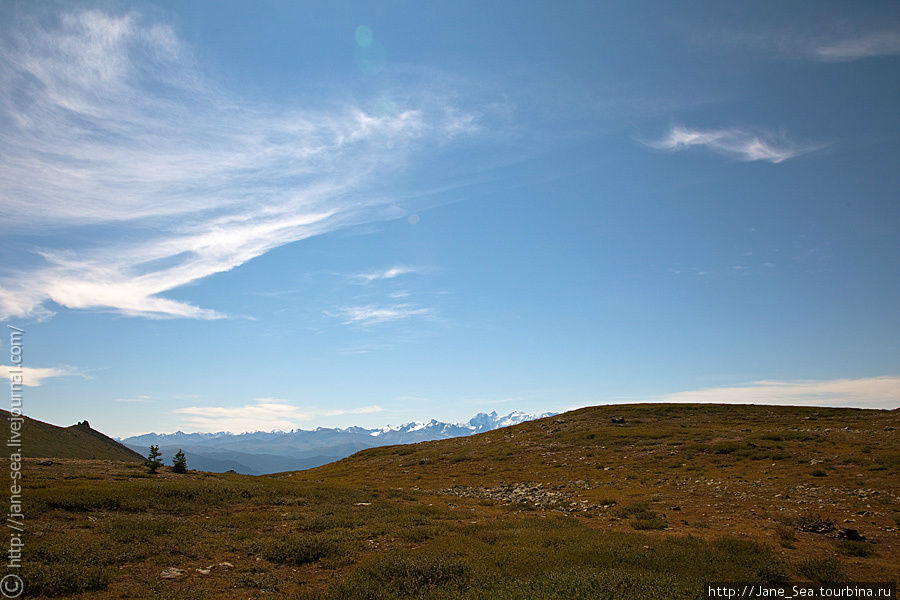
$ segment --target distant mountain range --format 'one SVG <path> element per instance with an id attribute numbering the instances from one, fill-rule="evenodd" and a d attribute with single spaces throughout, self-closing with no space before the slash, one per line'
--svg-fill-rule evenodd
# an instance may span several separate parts
<path id="1" fill-rule="evenodd" d="M 500 416 L 495 412 L 478 414 L 466 423 L 448 423 L 432 420 L 426 423 L 412 422 L 403 425 L 369 429 L 359 427 L 339 428 L 318 428 L 314 430 L 300 430 L 235 434 L 225 432 L 215 433 L 183 433 L 161 434 L 151 433 L 126 438 L 120 441 L 135 451 L 146 454 L 150 445 L 158 445 L 166 462 L 180 449 L 185 452 L 189 468 L 215 472 L 233 471 L 246 474 L 263 474 L 316 467 L 348 456 L 358 451 L 374 447 L 460 437 L 484 432 L 556 414 L 548 413 L 537 415 L 515 412 Z"/>

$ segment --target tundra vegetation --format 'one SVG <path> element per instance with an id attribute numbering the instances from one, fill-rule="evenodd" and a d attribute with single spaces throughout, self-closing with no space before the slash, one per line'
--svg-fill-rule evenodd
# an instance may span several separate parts
<path id="1" fill-rule="evenodd" d="M 152 477 L 140 463 L 83 460 L 27 461 L 24 480 L 30 525 L 24 573 L 30 596 L 110 598 L 176 598 L 469 599 L 680 599 L 701 597 L 704 581 L 880 581 L 900 579 L 900 454 L 896 432 L 900 419 L 898 411 L 705 405 L 633 405 L 588 408 L 471 437 L 371 449 L 317 469 L 261 477 L 162 470 Z"/>

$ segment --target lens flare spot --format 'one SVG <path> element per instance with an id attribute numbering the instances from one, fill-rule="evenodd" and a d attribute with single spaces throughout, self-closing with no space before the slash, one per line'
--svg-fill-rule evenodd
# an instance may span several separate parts
<path id="1" fill-rule="evenodd" d="M 370 47 L 374 39 L 374 35 L 370 27 L 366 25 L 361 25 L 356 28 L 354 35 L 357 45 L 362 48 Z"/>
<path id="2" fill-rule="evenodd" d="M 419 215 L 415 214 L 411 214 L 407 219 L 409 223 L 409 224 L 414 225 L 418 223 L 420 219 Z"/>

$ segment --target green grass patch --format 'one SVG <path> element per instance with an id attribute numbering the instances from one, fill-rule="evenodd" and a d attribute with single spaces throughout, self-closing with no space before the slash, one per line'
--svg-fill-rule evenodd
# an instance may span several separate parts
<path id="1" fill-rule="evenodd" d="M 865 558 L 871 556 L 873 553 L 873 549 L 871 544 L 867 542 L 859 540 L 842 540 L 837 542 L 836 547 L 838 552 L 845 556 Z"/>
<path id="2" fill-rule="evenodd" d="M 845 581 L 846 577 L 842 569 L 839 561 L 833 557 L 825 557 L 809 559 L 801 562 L 797 565 L 797 570 L 800 575 L 812 581 L 819 583 L 840 583 Z"/>
<path id="3" fill-rule="evenodd" d="M 299 566 L 315 562 L 338 553 L 339 545 L 333 540 L 317 536 L 295 536 L 272 542 L 267 546 L 262 555 L 264 559 L 277 563 Z"/>
<path id="4" fill-rule="evenodd" d="M 111 569 L 85 564 L 56 564 L 36 563 L 25 561 L 23 576 L 27 596 L 45 596 L 50 597 L 63 596 L 105 590 L 112 579 Z"/>

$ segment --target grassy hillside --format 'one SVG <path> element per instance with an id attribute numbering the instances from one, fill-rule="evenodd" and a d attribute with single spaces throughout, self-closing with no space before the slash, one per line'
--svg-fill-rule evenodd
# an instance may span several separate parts
<path id="1" fill-rule="evenodd" d="M 53 458 L 93 459 L 133 461 L 143 460 L 141 456 L 118 442 L 89 427 L 86 423 L 65 427 L 56 426 L 26 417 L 22 433 L 22 449 L 24 457 Z M 0 410 L 0 417 L 7 422 L 11 414 L 7 411 Z"/>
<path id="2" fill-rule="evenodd" d="M 473 437 L 368 450 L 318 469 L 262 477 L 201 473 L 147 475 L 139 465 L 70 461 L 48 467 L 30 463 L 25 473 L 31 523 L 27 578 L 32 594 L 117 598 L 163 598 L 484 599 L 701 599 L 703 583 L 716 580 L 777 581 L 885 581 L 900 577 L 900 450 L 896 441 L 899 412 L 764 407 L 635 405 L 585 409 Z"/>

